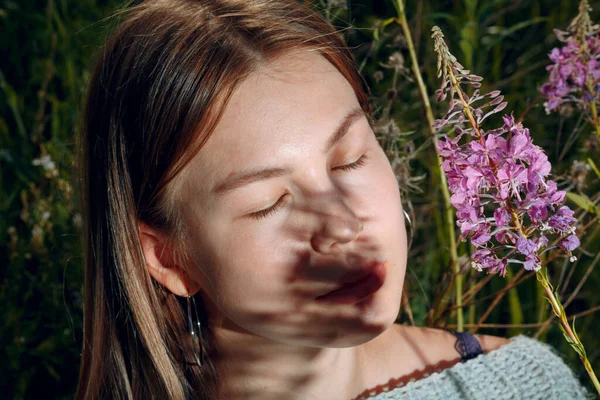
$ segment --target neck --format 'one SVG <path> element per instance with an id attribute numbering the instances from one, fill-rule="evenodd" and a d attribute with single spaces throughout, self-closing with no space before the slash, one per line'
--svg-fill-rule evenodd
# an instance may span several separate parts
<path id="1" fill-rule="evenodd" d="M 220 387 L 219 392 L 222 399 L 303 399 L 347 399 L 353 397 L 364 389 L 364 385 L 361 366 L 367 353 L 364 348 L 367 344 L 346 348 L 319 348 L 279 343 L 243 330 L 226 322 L 213 329 L 219 358 L 214 362 L 219 372 Z"/>

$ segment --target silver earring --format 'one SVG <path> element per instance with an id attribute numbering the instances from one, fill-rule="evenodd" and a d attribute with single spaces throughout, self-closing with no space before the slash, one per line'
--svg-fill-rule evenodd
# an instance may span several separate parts
<path id="1" fill-rule="evenodd" d="M 412 223 L 411 219 L 408 213 L 403 208 L 403 213 L 408 223 L 409 227 L 410 236 L 409 237 L 408 244 L 407 248 L 410 249 L 411 247 L 414 234 L 414 227 Z"/>
<path id="2" fill-rule="evenodd" d="M 198 315 L 195 301 L 194 297 L 187 295 L 187 305 L 188 321 L 192 342 L 193 349 L 194 353 L 195 361 L 198 366 L 202 366 L 202 360 L 204 360 L 202 341 L 201 324 Z M 195 324 L 193 321 L 192 315 L 196 316 L 195 317 Z M 193 315 L 191 310 L 193 307 Z"/>

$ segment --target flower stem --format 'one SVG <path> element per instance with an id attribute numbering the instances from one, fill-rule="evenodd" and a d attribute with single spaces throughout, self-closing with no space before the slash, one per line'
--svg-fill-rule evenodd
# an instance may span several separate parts
<path id="1" fill-rule="evenodd" d="M 596 106 L 595 101 L 591 101 L 590 104 L 592 115 L 592 125 L 593 125 L 595 129 L 595 133 L 599 138 L 600 136 L 600 122 L 598 119 L 598 115 Z"/>
<path id="2" fill-rule="evenodd" d="M 421 74 L 416 53 L 412 39 L 410 28 L 406 17 L 404 0 L 394 0 L 398 14 L 396 21 L 401 27 L 404 34 L 411 60 L 411 65 L 424 106 L 429 128 L 429 132 L 431 136 L 438 161 L 438 166 L 445 211 L 445 219 L 447 226 L 448 232 L 451 268 L 455 276 L 455 281 L 457 326 L 456 331 L 461 332 L 464 330 L 464 318 L 462 305 L 463 289 L 463 278 L 458 260 L 458 254 L 455 236 L 455 225 L 453 208 L 450 202 L 450 195 L 445 173 L 441 167 L 443 160 L 439 153 L 437 146 L 438 138 L 434 135 L 433 126 L 435 119 L 431 107 L 428 93 Z"/>
<path id="3" fill-rule="evenodd" d="M 600 395 L 600 383 L 591 366 L 583 345 L 578 336 L 570 326 L 563 306 L 559 298 L 555 294 L 549 281 L 542 269 L 535 274 L 542 285 L 553 310 L 554 314 L 558 317 L 563 333 L 567 341 L 578 354 L 593 384 L 599 395 Z"/>
<path id="4" fill-rule="evenodd" d="M 465 98 L 451 66 L 448 64 L 448 75 L 455 90 L 463 106 L 463 109 L 476 134 L 477 138 L 483 147 L 491 169 L 497 180 L 497 168 L 493 160 L 489 156 L 481 130 L 474 116 L 468 103 Z M 517 231 L 524 237 L 528 237 L 522 226 L 520 219 L 514 210 L 510 201 L 506 199 L 506 206 Z"/>
<path id="5" fill-rule="evenodd" d="M 586 85 L 590 96 L 592 96 L 592 101 L 589 102 L 592 115 L 592 120 L 591 122 L 595 130 L 595 134 L 600 137 L 600 122 L 598 119 L 598 114 L 595 102 L 596 97 L 595 95 L 596 91 L 594 85 L 590 76 L 588 76 L 586 80 Z M 586 39 L 589 33 L 591 33 L 591 26 L 588 24 L 584 24 L 578 33 L 577 40 L 583 51 L 585 59 L 585 63 L 588 64 L 590 60 L 590 55 L 588 51 L 588 43 Z M 589 20 L 588 5 L 582 1 L 580 4 L 580 8 L 579 15 Z"/>

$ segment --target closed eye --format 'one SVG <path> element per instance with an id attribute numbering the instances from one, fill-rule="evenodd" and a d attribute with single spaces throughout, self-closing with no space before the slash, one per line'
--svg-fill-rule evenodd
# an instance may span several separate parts
<path id="1" fill-rule="evenodd" d="M 270 207 L 259 211 L 248 214 L 251 218 L 258 219 L 260 219 L 265 218 L 274 213 L 280 208 L 283 206 L 285 198 L 287 194 L 288 193 L 284 193 L 277 201 L 277 202 Z"/>
<path id="2" fill-rule="evenodd" d="M 251 218 L 260 219 L 265 218 L 271 215 L 280 209 L 284 204 L 285 198 L 288 193 L 285 193 L 270 207 L 259 211 L 248 214 Z M 366 164 L 367 159 L 367 155 L 363 154 L 359 159 L 352 163 L 335 167 L 334 170 L 349 171 L 358 169 Z"/>
<path id="3" fill-rule="evenodd" d="M 355 170 L 365 165 L 367 160 L 367 155 L 363 154 L 359 159 L 352 163 L 340 166 L 334 168 L 334 170 L 338 170 L 347 171 Z"/>

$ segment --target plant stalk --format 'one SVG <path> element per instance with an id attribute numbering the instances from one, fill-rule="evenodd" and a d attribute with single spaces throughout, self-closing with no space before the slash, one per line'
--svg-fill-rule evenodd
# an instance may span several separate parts
<path id="1" fill-rule="evenodd" d="M 554 292 L 547 276 L 546 268 L 544 267 L 535 272 L 537 279 L 541 284 L 554 313 L 559 319 L 559 325 L 566 340 L 579 356 L 597 392 L 600 396 L 600 383 L 591 366 L 584 347 L 575 330 L 574 323 L 572 329 L 569 323 L 564 308 L 557 293 Z M 448 75 L 459 99 L 463 106 L 463 112 L 468 119 L 472 126 L 476 137 L 485 149 L 485 143 L 480 128 L 460 87 L 456 77 L 449 62 L 446 66 Z M 506 200 L 506 205 L 516 229 L 523 237 L 527 237 L 526 232 L 523 228 L 518 216 L 512 207 L 510 201 Z M 497 177 L 497 167 L 486 151 L 486 156 L 493 173 Z M 592 111 L 596 128 L 600 129 L 600 123 L 597 119 L 597 111 L 594 104 Z"/>
<path id="2" fill-rule="evenodd" d="M 456 331 L 461 332 L 464 330 L 464 317 L 462 304 L 463 290 L 463 278 L 458 260 L 458 254 L 455 235 L 455 225 L 453 208 L 450 202 L 450 196 L 446 176 L 441 166 L 443 161 L 437 148 L 438 138 L 434 135 L 433 126 L 435 119 L 431 107 L 428 93 L 421 74 L 415 49 L 409 25 L 406 17 L 404 0 L 394 0 L 398 14 L 396 21 L 401 27 L 407 44 L 411 60 L 411 67 L 418 86 L 419 92 L 423 102 L 431 136 L 438 161 L 438 166 L 445 211 L 445 220 L 448 231 L 450 258 L 450 264 L 455 277 L 456 311 L 457 315 Z"/>
<path id="3" fill-rule="evenodd" d="M 559 298 L 554 293 L 546 275 L 540 269 L 536 274 L 538 280 L 542 285 L 552 307 L 553 312 L 558 318 L 564 335 L 568 342 L 578 354 L 597 392 L 600 396 L 600 383 L 591 366 L 583 345 L 578 336 L 570 326 L 563 306 Z"/>
<path id="4" fill-rule="evenodd" d="M 591 110 L 592 116 L 592 121 L 591 121 L 595 131 L 595 134 L 600 138 L 600 122 L 598 119 L 598 115 L 597 108 L 595 102 L 597 96 L 593 96 L 596 92 L 594 85 L 589 75 L 586 80 L 586 85 L 590 95 L 592 95 L 592 101 L 589 102 Z M 586 65 L 590 60 L 590 55 L 588 52 L 588 44 L 586 38 L 591 29 L 592 28 L 588 25 L 586 30 L 587 32 L 578 31 L 577 39 L 580 45 L 583 49 L 586 56 Z M 584 13 L 589 17 L 587 10 L 582 9 L 583 1 L 580 5 L 580 11 L 579 15 L 583 15 L 581 14 Z"/>
<path id="5" fill-rule="evenodd" d="M 592 116 L 592 126 L 593 124 L 595 130 L 595 134 L 600 138 L 600 122 L 598 119 L 598 114 L 596 105 L 594 101 L 593 100 L 590 104 Z"/>

